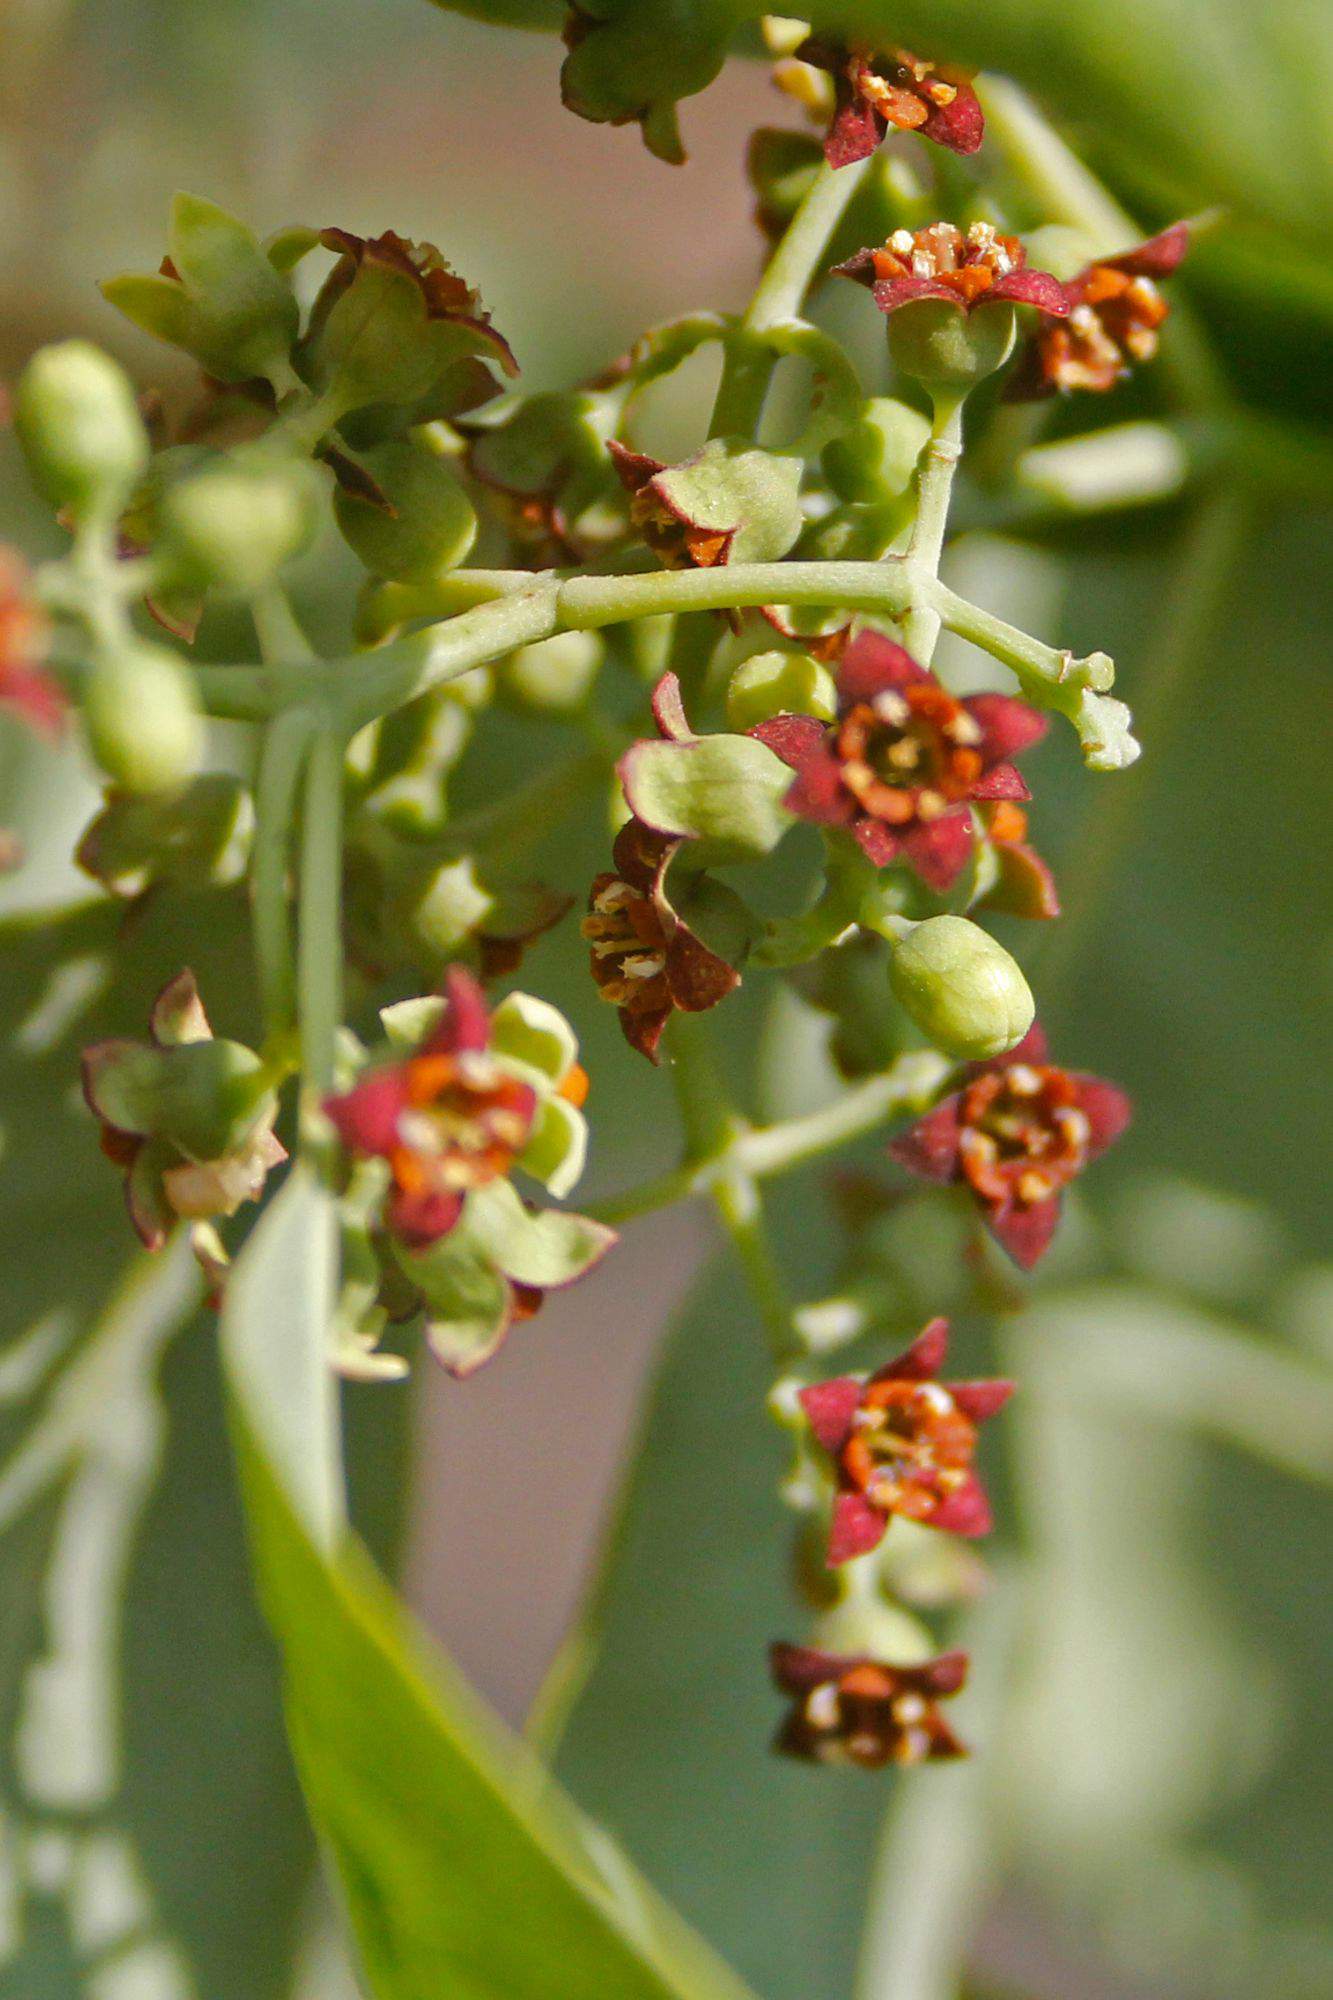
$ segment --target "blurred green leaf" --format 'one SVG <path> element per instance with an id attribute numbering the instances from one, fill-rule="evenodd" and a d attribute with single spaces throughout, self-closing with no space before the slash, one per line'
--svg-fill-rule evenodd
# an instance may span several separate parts
<path id="1" fill-rule="evenodd" d="M 299 1167 L 254 1232 L 224 1309 L 223 1342 L 235 1398 L 235 1425 L 261 1593 L 284 1659 L 289 1725 L 312 1814 L 336 1862 L 365 1973 L 376 2000 L 430 2000 L 446 1985 L 456 2000 L 600 2000 L 612 1993 L 627 2000 L 744 2000 L 744 1990 L 560 1796 L 539 1764 L 481 1705 L 443 1659 L 431 1658 L 405 1611 L 356 1543 L 339 1536 L 330 1472 L 326 1299 L 333 1203 Z"/>

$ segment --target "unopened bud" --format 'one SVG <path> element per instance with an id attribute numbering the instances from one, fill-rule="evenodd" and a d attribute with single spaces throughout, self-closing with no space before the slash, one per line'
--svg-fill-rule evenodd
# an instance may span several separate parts
<path id="1" fill-rule="evenodd" d="M 190 674 L 176 656 L 164 648 L 134 644 L 100 659 L 90 677 L 84 697 L 84 712 L 90 743 L 98 763 L 116 784 L 132 794 L 170 793 L 182 787 L 195 772 L 202 748 L 203 726 Z"/>
<path id="2" fill-rule="evenodd" d="M 988 1060 L 1017 1045 L 1031 1025 L 1036 1011 L 1032 994 L 1016 961 L 986 932 L 962 916 L 942 915 L 918 924 L 894 948 L 889 975 L 895 996 L 929 1040 L 944 1053 L 963 1059 Z"/>
<path id="3" fill-rule="evenodd" d="M 726 694 L 726 718 L 731 729 L 741 733 L 781 713 L 807 715 L 831 722 L 837 710 L 837 687 L 828 668 L 807 654 L 772 650 L 756 654 L 741 662 L 733 672 Z"/>
<path id="4" fill-rule="evenodd" d="M 79 517 L 95 511 L 109 516 L 117 512 L 144 473 L 149 459 L 149 441 L 127 376 L 113 360 L 88 342 L 72 340 L 41 348 L 28 363 L 19 380 L 14 402 L 14 423 L 34 483 L 55 508 L 69 507 Z"/>
<path id="5" fill-rule="evenodd" d="M 163 497 L 158 516 L 162 547 L 186 583 L 197 588 L 213 587 L 241 595 L 254 595 L 311 542 L 318 524 L 319 476 L 307 460 L 281 459 L 263 453 L 234 455 L 171 487 Z"/>
<path id="6" fill-rule="evenodd" d="M 334 510 L 338 528 L 361 562 L 375 575 L 391 581 L 424 583 L 461 562 L 471 548 L 477 529 L 475 511 L 448 461 L 427 447 L 403 440 L 394 440 L 360 453 L 359 461 L 382 492 L 386 506 L 341 487 L 335 495 Z"/>
<path id="7" fill-rule="evenodd" d="M 930 423 L 923 414 L 895 398 L 879 397 L 865 403 L 856 423 L 826 446 L 821 458 L 824 471 L 835 493 L 845 502 L 881 502 L 899 497 L 908 490 L 918 460 L 930 434 Z"/>

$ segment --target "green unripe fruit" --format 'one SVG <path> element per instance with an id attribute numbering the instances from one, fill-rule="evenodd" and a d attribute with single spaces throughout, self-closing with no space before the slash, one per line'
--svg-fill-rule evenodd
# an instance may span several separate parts
<path id="1" fill-rule="evenodd" d="M 358 459 L 380 488 L 392 511 L 340 488 L 334 498 L 334 513 L 340 532 L 369 572 L 384 579 L 408 583 L 425 582 L 462 561 L 472 546 L 477 527 L 475 512 L 449 462 L 428 447 L 397 439 L 361 452 Z"/>
<path id="2" fill-rule="evenodd" d="M 1017 325 L 1014 306 L 1003 300 L 981 304 L 967 312 L 940 299 L 917 299 L 895 310 L 887 324 L 891 358 L 899 371 L 929 384 L 966 388 L 995 372 L 1007 360 L 1015 344 Z"/>
<path id="3" fill-rule="evenodd" d="M 568 631 L 518 649 L 501 662 L 498 669 L 498 684 L 503 695 L 523 707 L 552 712 L 571 712 L 583 706 L 604 657 L 603 641 L 592 631 Z"/>
<path id="4" fill-rule="evenodd" d="M 845 502 L 880 502 L 897 498 L 907 491 L 922 451 L 930 435 L 930 421 L 921 413 L 894 398 L 880 397 L 866 402 L 856 423 L 826 446 L 822 455 L 823 470 L 834 492 Z"/>
<path id="5" fill-rule="evenodd" d="M 929 1040 L 944 1053 L 963 1059 L 988 1061 L 1015 1046 L 1031 1028 L 1036 1004 L 1021 970 L 1008 952 L 976 924 L 956 915 L 942 915 L 918 924 L 894 948 L 889 977 L 895 996 Z"/>
<path id="6" fill-rule="evenodd" d="M 213 587 L 239 595 L 254 595 L 311 542 L 317 528 L 320 493 L 319 476 L 307 461 L 237 454 L 169 488 L 157 513 L 162 547 L 184 583 L 197 588 Z"/>
<path id="7" fill-rule="evenodd" d="M 194 774 L 203 746 L 203 725 L 190 675 L 179 660 L 164 648 L 142 645 L 123 649 L 100 660 L 89 679 L 84 700 L 84 715 L 91 747 L 100 766 L 117 785 L 131 794 L 160 794 L 178 791 Z"/>
<path id="8" fill-rule="evenodd" d="M 772 650 L 754 655 L 740 663 L 732 674 L 725 699 L 728 726 L 740 734 L 781 713 L 807 715 L 831 722 L 837 710 L 837 688 L 830 670 L 809 655 Z"/>
<path id="9" fill-rule="evenodd" d="M 72 340 L 39 349 L 19 379 L 14 406 L 14 424 L 34 483 L 55 508 L 70 507 L 78 517 L 97 511 L 108 517 L 118 511 L 141 478 L 149 461 L 149 441 L 126 374 L 113 360 L 87 341 Z"/>

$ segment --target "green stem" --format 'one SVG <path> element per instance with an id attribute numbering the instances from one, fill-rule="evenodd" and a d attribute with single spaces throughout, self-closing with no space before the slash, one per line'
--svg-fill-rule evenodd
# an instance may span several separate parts
<path id="1" fill-rule="evenodd" d="M 924 667 L 930 664 L 941 627 L 941 615 L 933 593 L 943 551 L 955 471 L 962 452 L 964 393 L 941 391 L 934 393 L 932 432 L 922 454 L 917 480 L 917 515 L 906 563 L 914 586 L 912 604 L 903 625 L 904 643 L 915 659 Z"/>
<path id="2" fill-rule="evenodd" d="M 259 642 L 261 655 L 266 662 L 293 661 L 314 658 L 313 650 L 296 617 L 286 592 L 278 583 L 271 583 L 251 601 L 251 613 Z"/>
<path id="3" fill-rule="evenodd" d="M 770 1236 L 760 1186 L 752 1176 L 730 1171 L 718 1177 L 711 1189 L 714 1207 L 730 1241 L 764 1329 L 775 1365 L 783 1366 L 802 1352 L 794 1331 L 794 1303 Z"/>
<path id="4" fill-rule="evenodd" d="M 341 728 L 349 735 L 386 712 L 402 706 L 439 685 L 525 644 L 549 637 L 558 629 L 559 586 L 552 578 L 529 579 L 524 589 L 481 605 L 453 619 L 346 662 L 334 662 L 319 676 L 329 689 L 329 702 Z"/>
<path id="5" fill-rule="evenodd" d="M 252 930 L 257 975 L 266 1036 L 270 1042 L 286 1034 L 293 1024 L 295 1012 L 295 973 L 290 920 L 288 875 L 295 803 L 314 724 L 307 711 L 292 709 L 275 718 L 266 729 L 260 753 L 255 791 L 255 832 L 250 874 Z"/>
<path id="6" fill-rule="evenodd" d="M 337 1034 L 342 1018 L 342 952 L 341 917 L 343 781 L 344 737 L 327 725 L 314 736 L 306 767 L 299 884 L 298 975 L 298 1007 L 304 1083 L 314 1094 L 326 1090 L 332 1080 Z"/>

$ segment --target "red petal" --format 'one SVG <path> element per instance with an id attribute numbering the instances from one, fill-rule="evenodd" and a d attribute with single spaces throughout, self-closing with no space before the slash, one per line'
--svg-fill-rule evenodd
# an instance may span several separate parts
<path id="1" fill-rule="evenodd" d="M 886 867 L 899 857 L 903 843 L 901 837 L 882 822 L 867 816 L 862 816 L 853 823 L 851 830 L 855 840 L 870 861 L 877 867 Z"/>
<path id="2" fill-rule="evenodd" d="M 725 960 L 710 950 L 682 922 L 677 929 L 668 947 L 666 958 L 667 984 L 676 1007 L 687 1012 L 702 1012 L 712 1008 L 738 987 L 741 982 L 739 973 Z"/>
<path id="3" fill-rule="evenodd" d="M 961 1487 L 944 1499 L 929 1518 L 929 1524 L 943 1531 L 971 1538 L 989 1533 L 993 1525 L 993 1516 L 987 1496 L 979 1480 L 971 1475 Z"/>
<path id="4" fill-rule="evenodd" d="M 1168 276 L 1178 267 L 1189 247 L 1189 226 L 1182 221 L 1119 256 L 1095 260 L 1097 263 L 1133 276 L 1139 275 L 1155 278 Z"/>
<path id="5" fill-rule="evenodd" d="M 949 1383 L 947 1387 L 957 1407 L 974 1423 L 982 1423 L 993 1417 L 1007 1403 L 1016 1385 L 1005 1378 L 978 1381 Z"/>
<path id="6" fill-rule="evenodd" d="M 1000 693 L 983 693 L 965 699 L 963 705 L 983 731 L 981 749 L 987 765 L 1016 757 L 1045 736 L 1049 726 L 1049 719 L 1027 703 Z"/>
<path id="7" fill-rule="evenodd" d="M 970 796 L 978 800 L 992 800 L 1005 799 L 1025 801 L 1031 798 L 1031 791 L 1014 765 L 1002 762 L 992 766 L 973 784 Z"/>
<path id="8" fill-rule="evenodd" d="M 785 1642 L 774 1642 L 770 1647 L 770 1666 L 775 1681 L 783 1691 L 795 1694 L 808 1693 L 816 1687 L 834 1679 L 849 1666 L 860 1663 L 858 1659 L 830 1653 L 819 1648 L 800 1646 Z"/>
<path id="9" fill-rule="evenodd" d="M 988 1211 L 987 1224 L 995 1238 L 1023 1270 L 1032 1269 L 1049 1247 L 1059 1220 L 1061 1205 L 1060 1196 L 1054 1196 L 1048 1200 L 1028 1207 L 1015 1206 Z"/>
<path id="10" fill-rule="evenodd" d="M 888 1527 L 887 1516 L 868 1502 L 860 1493 L 840 1493 L 834 1501 L 827 1555 L 827 1566 L 834 1567 L 868 1553 L 879 1545 Z"/>
<path id="11" fill-rule="evenodd" d="M 958 1691 L 965 1683 L 969 1665 L 969 1655 L 964 1651 L 958 1650 L 939 1656 L 920 1670 L 923 1678 L 931 1691 L 938 1695 L 947 1695 Z"/>
<path id="12" fill-rule="evenodd" d="M 611 438 L 606 445 L 622 484 L 630 494 L 636 493 L 654 477 L 664 469 L 664 462 L 633 450 Z"/>
<path id="13" fill-rule="evenodd" d="M 1108 1082 L 1093 1076 L 1078 1074 L 1075 1079 L 1077 1086 L 1077 1106 L 1088 1120 L 1090 1128 L 1088 1151 L 1090 1158 L 1097 1158 L 1125 1131 L 1132 1118 L 1132 1102 L 1124 1092 Z"/>
<path id="14" fill-rule="evenodd" d="M 875 1374 L 871 1380 L 899 1379 L 926 1380 L 938 1376 L 946 1358 L 949 1338 L 949 1321 L 942 1316 L 932 1319 L 907 1349 Z"/>
<path id="15" fill-rule="evenodd" d="M 634 1013 L 627 1009 L 619 1009 L 619 1017 L 624 1034 L 631 1047 L 655 1064 L 660 1061 L 659 1048 L 663 1032 L 673 1010 L 669 1008 Z"/>
<path id="16" fill-rule="evenodd" d="M 380 1069 L 365 1076 L 347 1093 L 326 1098 L 322 1106 L 347 1150 L 366 1155 L 387 1155 L 397 1143 L 397 1122 L 407 1103 L 405 1076 L 401 1066 Z"/>
<path id="17" fill-rule="evenodd" d="M 960 155 L 967 156 L 979 150 L 984 138 L 984 118 L 981 105 L 970 85 L 960 83 L 952 103 L 934 107 L 923 125 L 919 128 L 922 135 Z"/>
<path id="18" fill-rule="evenodd" d="M 443 980 L 441 990 L 446 1002 L 445 1011 L 439 1026 L 429 1039 L 427 1046 L 434 1053 L 454 1053 L 484 1050 L 489 1042 L 489 1017 L 482 989 L 473 975 L 462 966 L 448 967 Z"/>
<path id="19" fill-rule="evenodd" d="M 1047 1036 L 1039 1022 L 1035 1021 L 1020 1043 L 1000 1057 L 989 1063 L 976 1066 L 979 1071 L 1002 1069 L 1017 1063 L 1041 1066 L 1046 1063 L 1049 1052 Z"/>
<path id="20" fill-rule="evenodd" d="M 787 810 L 807 820 L 825 824 L 846 824 L 855 814 L 855 805 L 842 786 L 841 767 L 836 757 L 821 747 L 817 747 L 801 763 L 783 802 Z"/>
<path id="21" fill-rule="evenodd" d="M 685 714 L 679 679 L 674 673 L 667 672 L 656 684 L 651 700 L 652 712 L 661 736 L 668 740 L 680 742 L 696 741 Z"/>
<path id="22" fill-rule="evenodd" d="M 848 646 L 836 675 L 840 706 L 846 708 L 862 702 L 869 702 L 882 693 L 933 680 L 933 676 L 916 662 L 903 646 L 876 631 L 864 629 Z"/>
<path id="23" fill-rule="evenodd" d="M 889 1155 L 910 1171 L 930 1180 L 947 1183 L 957 1174 L 961 1095 L 955 1095 L 945 1100 L 889 1145 Z"/>
<path id="24" fill-rule="evenodd" d="M 746 733 L 762 742 L 794 770 L 799 770 L 803 763 L 822 748 L 827 732 L 824 724 L 812 717 L 796 714 L 784 713 L 757 724 Z"/>
<path id="25" fill-rule="evenodd" d="M 862 1384 L 854 1377 L 841 1377 L 810 1385 L 799 1392 L 798 1398 L 818 1442 L 829 1453 L 835 1455 L 842 1449 L 851 1433 L 854 1416 L 862 1394 Z"/>
<path id="26" fill-rule="evenodd" d="M 676 843 L 672 839 L 649 828 L 635 818 L 630 818 L 620 829 L 613 844 L 612 857 L 616 875 L 644 893 L 652 891 L 658 874 L 669 852 Z M 615 877 L 598 877 L 597 882 L 602 883 Z"/>
<path id="27" fill-rule="evenodd" d="M 883 313 L 890 314 L 909 304 L 922 299 L 936 299 L 948 304 L 961 313 L 969 310 L 960 293 L 939 280 L 923 277 L 904 277 L 893 279 L 877 279 L 872 286 L 872 295 L 876 304 Z M 984 300 L 994 298 L 999 287 L 993 287 L 983 295 Z"/>
<path id="28" fill-rule="evenodd" d="M 11 666 L 0 672 L 0 703 L 11 708 L 39 733 L 53 739 L 61 734 L 66 716 L 67 704 L 63 692 L 54 680 L 41 671 L 19 666 Z"/>
<path id="29" fill-rule="evenodd" d="M 386 1208 L 386 1217 L 390 1230 L 411 1248 L 425 1248 L 450 1232 L 458 1222 L 464 1203 L 464 1195 L 456 1191 L 432 1191 L 413 1195 L 394 1189 Z"/>
<path id="30" fill-rule="evenodd" d="M 901 849 L 904 857 L 915 869 L 927 886 L 937 893 L 943 893 L 951 887 L 970 857 L 973 843 L 973 826 L 971 816 L 964 808 L 948 812 L 934 821 L 916 823 L 902 836 Z"/>
<path id="31" fill-rule="evenodd" d="M 999 278 L 987 293 L 982 295 L 978 303 L 1003 300 L 1030 305 L 1051 316 L 1065 317 L 1071 309 L 1071 302 L 1065 286 L 1051 274 L 1021 267 Z"/>
<path id="32" fill-rule="evenodd" d="M 842 106 L 835 114 L 824 143 L 825 156 L 830 167 L 837 169 L 867 158 L 876 150 L 885 134 L 887 124 L 869 106 L 853 101 Z"/>

